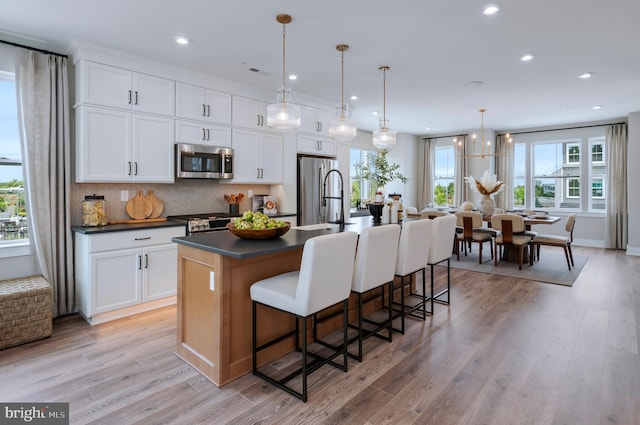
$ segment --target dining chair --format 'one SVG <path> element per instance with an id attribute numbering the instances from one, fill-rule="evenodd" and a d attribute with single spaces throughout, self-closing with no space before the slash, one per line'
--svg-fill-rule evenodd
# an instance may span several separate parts
<path id="1" fill-rule="evenodd" d="M 448 214 L 443 211 L 435 210 L 423 210 L 420 212 L 422 220 L 423 219 L 435 219 L 433 218 L 444 216 Z"/>
<path id="2" fill-rule="evenodd" d="M 525 229 L 524 221 L 521 216 L 514 214 L 498 214 L 491 216 L 491 224 L 493 229 L 500 232 L 494 239 L 494 265 L 498 267 L 498 259 L 502 257 L 503 247 L 518 248 L 518 261 L 519 269 L 522 269 L 524 250 L 525 247 L 530 247 L 532 237 L 522 234 Z M 533 265 L 533 251 L 529 252 L 529 264 Z"/>
<path id="3" fill-rule="evenodd" d="M 427 260 L 429 253 L 433 224 L 433 220 L 415 220 L 403 224 L 399 239 L 395 272 L 395 276 L 400 277 L 400 307 L 401 327 L 400 332 L 404 335 L 405 323 L 405 317 L 409 316 L 421 319 L 426 321 L 426 311 L 425 307 L 428 300 L 426 290 L 426 279 L 425 274 Z M 422 270 L 422 289 L 421 293 L 413 290 L 411 283 L 411 276 L 416 274 Z M 419 300 L 417 304 L 407 305 L 406 301 L 406 297 Z M 409 283 L 409 292 L 405 288 L 405 283 Z M 418 315 L 415 310 L 423 312 Z M 394 320 L 398 316 L 394 316 Z"/>
<path id="4" fill-rule="evenodd" d="M 418 214 L 418 211 L 416 207 L 410 206 L 406 206 L 408 207 L 404 207 L 404 210 L 406 214 Z"/>
<path id="5" fill-rule="evenodd" d="M 250 288 L 250 296 L 252 300 L 252 373 L 305 402 L 307 398 L 307 376 L 325 364 L 330 364 L 347 372 L 347 346 L 348 300 L 350 295 L 358 233 L 348 231 L 339 233 L 317 236 L 306 241 L 303 248 L 300 270 L 281 274 L 255 282 Z M 307 334 L 308 318 L 321 311 L 342 303 L 342 343 L 328 354 L 309 351 Z M 284 377 L 278 379 L 259 370 L 257 356 L 259 352 L 268 348 L 279 342 L 294 337 L 296 351 L 302 352 L 301 366 Z M 257 305 L 281 311 L 295 316 L 295 330 L 258 345 L 257 338 Z M 302 376 L 301 392 L 286 383 L 298 375 Z M 341 355 L 343 356 L 342 365 L 333 360 Z M 300 345 L 300 321 L 302 321 L 302 342 Z M 311 362 L 307 361 L 309 357 L 313 358 Z"/>
<path id="6" fill-rule="evenodd" d="M 429 251 L 427 259 L 427 263 L 430 267 L 431 276 L 430 287 L 431 291 L 430 304 L 430 311 L 426 311 L 426 314 L 433 314 L 433 309 L 434 301 L 442 304 L 449 305 L 450 301 L 450 259 L 452 255 L 452 241 L 456 241 L 456 222 L 457 220 L 455 215 L 451 214 L 433 218 L 433 225 Z M 434 295 L 434 266 L 445 261 L 447 262 L 447 288 Z M 442 298 L 446 294 L 448 299 L 444 300 Z"/>
<path id="7" fill-rule="evenodd" d="M 357 325 L 350 324 L 348 326 L 357 330 L 357 336 L 349 339 L 349 345 L 357 340 L 358 344 L 357 354 L 349 353 L 349 356 L 361 362 L 363 357 L 362 345 L 364 340 L 373 335 L 386 340 L 392 343 L 392 332 L 393 312 L 391 306 L 391 300 L 393 296 L 393 282 L 395 274 L 399 239 L 401 228 L 398 224 L 386 225 L 366 228 L 361 231 L 357 245 L 351 291 L 357 295 Z M 368 292 L 380 288 L 382 297 L 382 305 L 384 305 L 385 285 L 389 290 L 389 302 L 388 317 L 382 321 L 376 321 L 364 318 L 363 295 Z M 386 329 L 388 332 L 386 338 L 380 333 Z M 366 329 L 365 323 L 375 327 Z"/>
<path id="8" fill-rule="evenodd" d="M 455 213 L 456 219 L 456 225 L 460 228 L 462 228 L 462 232 L 456 233 L 457 237 L 457 241 L 455 249 L 458 262 L 460 259 L 460 245 L 464 246 L 464 255 L 467 256 L 467 246 L 470 248 L 473 242 L 478 243 L 479 247 L 479 264 L 482 264 L 483 248 L 484 243 L 489 242 L 489 246 L 492 260 L 494 256 L 493 249 L 493 235 L 489 232 L 483 230 L 483 218 L 482 214 L 478 212 L 459 211 Z"/>
<path id="9" fill-rule="evenodd" d="M 576 213 L 568 214 L 567 220 L 565 226 L 565 230 L 570 234 L 567 236 L 561 236 L 546 234 L 537 234 L 532 241 L 532 246 L 536 248 L 537 259 L 540 259 L 540 245 L 563 247 L 569 271 L 575 265 L 572 254 L 571 247 L 573 240 L 573 233 L 576 217 Z"/>

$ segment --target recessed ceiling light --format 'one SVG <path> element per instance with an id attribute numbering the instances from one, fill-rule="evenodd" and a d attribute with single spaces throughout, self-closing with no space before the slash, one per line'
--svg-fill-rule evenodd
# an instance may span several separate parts
<path id="1" fill-rule="evenodd" d="M 602 109 L 602 105 L 596 105 L 592 107 L 593 110 L 597 110 Z"/>
<path id="2" fill-rule="evenodd" d="M 591 77 L 592 75 L 593 74 L 589 72 L 585 72 L 587 73 L 584 73 L 580 75 L 579 74 L 579 78 L 583 79 L 587 79 Z"/>
<path id="3" fill-rule="evenodd" d="M 288 78 L 293 81 L 297 80 L 298 77 L 296 77 L 298 76 L 294 74 L 290 74 Z"/>
<path id="4" fill-rule="evenodd" d="M 358 96 L 356 95 L 352 95 L 351 97 L 350 95 L 350 100 L 357 100 L 358 98 Z"/>
<path id="5" fill-rule="evenodd" d="M 423 130 L 428 131 L 430 130 L 430 127 L 424 127 L 426 128 Z"/>
<path id="6" fill-rule="evenodd" d="M 176 42 L 177 43 L 181 45 L 186 45 L 190 43 L 190 40 L 187 38 L 183 36 L 178 36 L 174 38 Z"/>
<path id="7" fill-rule="evenodd" d="M 526 55 L 522 56 L 521 61 L 526 61 L 524 62 L 531 61 L 534 57 L 534 56 L 530 54 L 524 54 Z"/>
<path id="8" fill-rule="evenodd" d="M 498 6 L 494 4 L 490 4 L 490 5 L 485 6 L 482 11 L 483 14 L 486 15 L 492 15 L 496 13 L 500 10 L 499 6 Z"/>
<path id="9" fill-rule="evenodd" d="M 373 111 L 371 114 L 375 116 L 380 114 L 379 113 L 378 111 L 377 111 Z"/>

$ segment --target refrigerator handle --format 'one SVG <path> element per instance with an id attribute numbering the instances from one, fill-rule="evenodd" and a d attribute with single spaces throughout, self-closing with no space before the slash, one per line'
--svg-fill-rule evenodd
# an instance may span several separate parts
<path id="1" fill-rule="evenodd" d="M 325 163 L 321 162 L 319 166 L 318 179 L 317 186 L 320 199 L 318 201 L 318 216 L 320 224 L 325 222 L 325 217 L 324 215 L 325 209 L 323 206 L 322 198 L 324 194 L 323 191 L 323 182 L 325 174 L 326 174 Z"/>

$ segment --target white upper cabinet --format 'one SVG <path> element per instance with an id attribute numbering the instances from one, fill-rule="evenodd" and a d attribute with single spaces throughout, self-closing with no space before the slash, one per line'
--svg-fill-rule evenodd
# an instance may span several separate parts
<path id="1" fill-rule="evenodd" d="M 233 126 L 242 127 L 252 129 L 267 130 L 271 130 L 267 125 L 267 103 L 253 99 L 237 96 L 233 96 L 232 111 L 232 120 Z"/>
<path id="2" fill-rule="evenodd" d="M 221 147 L 231 147 L 231 128 L 229 127 L 192 121 L 176 120 L 175 125 L 175 129 L 176 133 L 175 142 L 180 143 L 207 145 Z"/>
<path id="3" fill-rule="evenodd" d="M 315 155 L 332 157 L 336 155 L 336 141 L 330 138 L 303 134 L 298 134 L 297 143 L 297 152 L 300 153 Z"/>
<path id="4" fill-rule="evenodd" d="M 157 182 L 170 183 L 174 182 L 173 148 L 174 142 L 174 119 L 166 117 L 132 113 L 119 110 L 86 106 L 79 106 L 76 111 L 76 182 Z"/>
<path id="5" fill-rule="evenodd" d="M 322 110 L 305 106 L 301 106 L 301 125 L 299 129 L 300 132 L 311 134 L 316 134 L 329 137 L 329 128 L 331 121 L 335 118 L 335 114 Z"/>
<path id="6" fill-rule="evenodd" d="M 86 104 L 130 110 L 140 112 L 170 116 L 174 116 L 175 104 L 175 81 L 140 73 L 133 72 L 129 70 L 87 61 L 79 61 L 77 69 L 77 104 Z"/>
<path id="7" fill-rule="evenodd" d="M 177 118 L 195 120 L 227 125 L 231 125 L 231 95 L 226 93 L 216 91 L 197 86 L 178 82 L 176 85 L 176 109 L 175 114 Z"/>
<path id="8" fill-rule="evenodd" d="M 231 183 L 245 183 L 278 184 L 283 182 L 283 159 L 284 145 L 283 136 L 276 134 L 272 134 L 247 130 L 233 129 L 234 169 L 234 177 Z"/>

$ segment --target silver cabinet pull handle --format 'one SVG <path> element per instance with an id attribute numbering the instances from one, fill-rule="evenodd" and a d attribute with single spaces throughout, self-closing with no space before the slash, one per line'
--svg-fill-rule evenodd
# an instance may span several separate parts
<path id="1" fill-rule="evenodd" d="M 202 130 L 202 139 L 203 141 L 206 140 L 206 132 L 204 128 Z"/>
<path id="2" fill-rule="evenodd" d="M 207 117 L 210 117 L 210 109 L 211 111 L 210 105 L 207 105 Z"/>
<path id="3" fill-rule="evenodd" d="M 128 90 L 128 104 L 131 104 L 132 102 L 132 91 L 130 90 Z"/>
<path id="4" fill-rule="evenodd" d="M 135 162 L 134 163 L 134 175 L 137 176 L 138 174 L 138 165 L 137 161 Z"/>
<path id="5" fill-rule="evenodd" d="M 147 237 L 134 238 L 134 240 L 139 241 L 145 240 L 149 240 L 152 238 L 149 236 Z"/>
<path id="6" fill-rule="evenodd" d="M 203 117 L 206 116 L 206 105 L 204 104 L 202 104 L 202 115 Z"/>
<path id="7" fill-rule="evenodd" d="M 206 130 L 207 136 L 206 140 L 209 141 L 210 139 L 210 129 L 208 129 Z"/>
<path id="8" fill-rule="evenodd" d="M 147 269 L 148 267 L 148 254 L 145 254 L 145 263 L 144 268 Z"/>
<path id="9" fill-rule="evenodd" d="M 138 270 L 141 270 L 142 268 L 142 259 L 141 255 L 139 255 L 137 256 L 138 262 Z"/>
<path id="10" fill-rule="evenodd" d="M 133 104 L 137 105 L 138 103 L 138 91 L 135 91 L 135 103 Z"/>
<path id="11" fill-rule="evenodd" d="M 257 126 L 260 126 L 260 116 L 258 113 L 257 118 Z"/>
<path id="12" fill-rule="evenodd" d="M 257 168 L 257 177 L 259 180 L 260 176 L 260 168 Z"/>
<path id="13" fill-rule="evenodd" d="M 132 173 L 132 165 L 130 160 L 128 163 L 128 175 L 130 176 Z"/>
<path id="14" fill-rule="evenodd" d="M 319 141 L 319 150 L 322 150 L 323 148 L 323 143 L 320 139 Z"/>

